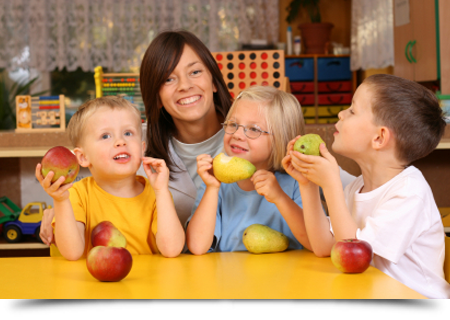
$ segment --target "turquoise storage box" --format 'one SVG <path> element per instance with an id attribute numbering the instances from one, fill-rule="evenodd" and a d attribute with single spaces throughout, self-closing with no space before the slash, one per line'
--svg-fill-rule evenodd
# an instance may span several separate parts
<path id="1" fill-rule="evenodd" d="M 352 73 L 350 69 L 350 57 L 340 57 L 338 58 L 318 58 L 317 65 L 318 63 L 318 81 L 343 80 L 350 80 L 352 77 Z"/>
<path id="2" fill-rule="evenodd" d="M 290 81 L 314 81 L 314 62 L 313 58 L 289 58 L 285 60 L 285 73 L 286 77 L 288 77 Z"/>

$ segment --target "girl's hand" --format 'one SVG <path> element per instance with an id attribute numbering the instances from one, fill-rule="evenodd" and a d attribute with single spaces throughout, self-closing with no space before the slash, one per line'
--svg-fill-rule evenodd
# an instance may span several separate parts
<path id="1" fill-rule="evenodd" d="M 54 175 L 54 171 L 50 171 L 44 179 L 41 173 L 41 165 L 42 164 L 38 163 L 35 171 L 35 175 L 41 185 L 47 194 L 48 194 L 56 201 L 60 202 L 69 199 L 70 195 L 68 189 L 74 184 L 72 183 L 64 185 L 61 184 L 65 181 L 65 177 L 63 176 L 53 183 L 51 181 Z"/>
<path id="2" fill-rule="evenodd" d="M 209 187 L 220 188 L 221 182 L 216 179 L 213 173 L 213 166 L 212 168 L 213 159 L 210 155 L 206 154 L 202 154 L 198 156 L 197 157 L 197 172 L 207 187 Z"/>
<path id="3" fill-rule="evenodd" d="M 322 187 L 323 188 L 327 188 L 327 183 L 333 181 L 335 177 L 339 178 L 339 167 L 335 158 L 330 154 L 325 145 L 326 144 L 321 143 L 319 148 L 322 156 L 317 156 L 305 155 L 299 152 L 295 151 L 291 151 L 291 163 L 294 168 L 310 181 Z"/>
<path id="4" fill-rule="evenodd" d="M 164 189 L 168 189 L 169 177 L 170 173 L 168 168 L 164 160 L 160 159 L 156 159 L 151 157 L 142 157 L 143 164 L 143 168 L 146 173 L 150 183 L 155 192 L 157 192 Z"/>
<path id="5" fill-rule="evenodd" d="M 257 170 L 253 175 L 251 179 L 258 194 L 264 196 L 268 202 L 273 203 L 281 199 L 284 194 L 284 192 L 280 186 L 274 174 L 275 173 L 270 172 L 266 170 Z"/>
<path id="6" fill-rule="evenodd" d="M 296 180 L 297 180 L 300 185 L 306 185 L 310 183 L 310 181 L 299 171 L 293 166 L 291 152 L 293 152 L 293 147 L 297 139 L 301 137 L 300 135 L 299 135 L 288 143 L 286 156 L 284 157 L 282 161 L 282 165 L 286 172 Z"/>

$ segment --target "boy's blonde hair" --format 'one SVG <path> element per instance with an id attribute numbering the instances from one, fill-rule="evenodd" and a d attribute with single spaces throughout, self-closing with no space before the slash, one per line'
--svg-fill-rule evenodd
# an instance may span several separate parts
<path id="1" fill-rule="evenodd" d="M 75 114 L 71 118 L 67 128 L 68 134 L 71 141 L 74 147 L 78 147 L 83 137 L 86 120 L 97 110 L 102 107 L 107 107 L 113 110 L 116 109 L 128 109 L 136 115 L 137 120 L 140 125 L 141 121 L 141 113 L 135 106 L 125 99 L 115 96 L 106 96 L 87 101 L 81 105 Z M 139 131 L 142 136 L 142 128 L 139 124 Z"/>
<path id="2" fill-rule="evenodd" d="M 301 107 L 297 99 L 291 94 L 279 90 L 273 87 L 265 86 L 252 86 L 241 92 L 236 99 L 230 109 L 226 119 L 229 120 L 239 100 L 247 100 L 259 102 L 259 111 L 265 116 L 268 128 L 267 131 L 271 132 L 270 138 L 272 144 L 272 148 L 269 161 L 269 166 L 268 170 L 273 171 L 286 172 L 282 166 L 282 159 L 286 156 L 288 142 L 297 136 L 305 134 L 305 124 Z"/>

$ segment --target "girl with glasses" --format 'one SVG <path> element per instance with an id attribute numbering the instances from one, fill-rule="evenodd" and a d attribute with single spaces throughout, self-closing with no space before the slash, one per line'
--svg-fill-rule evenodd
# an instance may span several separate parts
<path id="1" fill-rule="evenodd" d="M 271 87 L 253 86 L 241 93 L 234 102 L 223 124 L 225 133 L 223 141 L 225 153 L 229 156 L 236 156 L 250 161 L 257 170 L 251 178 L 230 184 L 220 183 L 211 172 L 213 157 L 207 154 L 197 156 L 198 167 L 197 171 L 203 182 L 198 191 L 192 215 L 188 220 L 187 233 L 187 244 L 191 253 L 198 255 L 213 251 L 246 251 L 242 238 L 245 229 L 252 224 L 262 224 L 285 234 L 289 239 L 289 249 L 311 248 L 307 236 L 303 217 L 302 202 L 297 181 L 287 174 L 282 166 L 282 160 L 286 152 L 286 147 L 291 139 L 305 131 L 302 111 L 298 101 L 294 96 Z"/>

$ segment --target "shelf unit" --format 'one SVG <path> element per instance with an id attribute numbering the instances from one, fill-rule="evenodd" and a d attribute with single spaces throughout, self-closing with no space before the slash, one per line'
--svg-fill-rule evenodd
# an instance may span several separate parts
<path id="1" fill-rule="evenodd" d="M 351 97 L 356 89 L 357 84 L 356 77 L 356 72 L 350 71 L 349 66 L 350 55 L 316 54 L 304 54 L 300 55 L 289 55 L 285 56 L 286 61 L 285 64 L 286 76 L 291 75 L 290 84 L 291 82 L 291 90 L 294 95 L 297 93 L 297 96 L 303 92 L 297 92 L 295 88 L 297 81 L 301 81 L 303 83 L 312 84 L 313 90 L 307 89 L 306 93 L 303 97 L 313 95 L 313 103 L 305 104 L 299 99 L 299 101 L 304 109 L 305 121 L 308 124 L 315 124 L 322 123 L 321 117 L 323 108 L 327 107 L 327 109 L 333 108 L 335 109 L 344 107 L 348 107 L 351 103 Z M 320 88 L 321 84 L 340 81 L 340 85 L 344 82 L 350 82 L 350 86 L 346 92 L 331 90 L 327 93 L 331 94 L 345 96 L 347 100 L 344 104 L 332 105 L 322 105 L 320 99 L 323 94 Z M 345 75 L 339 80 L 339 75 L 337 78 L 332 76 L 328 79 L 323 79 L 324 70 L 318 70 L 324 67 L 323 61 L 329 60 L 333 62 L 329 64 L 334 68 L 338 68 L 338 75 L 341 70 Z M 304 62 L 300 69 L 293 71 L 290 67 L 292 63 L 296 64 L 296 60 L 299 61 L 303 60 Z M 309 107 L 314 109 L 314 119 L 308 119 L 307 115 Z M 348 63 L 348 68 L 345 67 L 346 63 Z M 337 70 L 330 70 L 331 73 Z M 342 66 L 340 62 L 344 62 Z M 338 115 L 337 112 L 333 114 Z M 335 122 L 337 121 L 337 115 Z"/>

